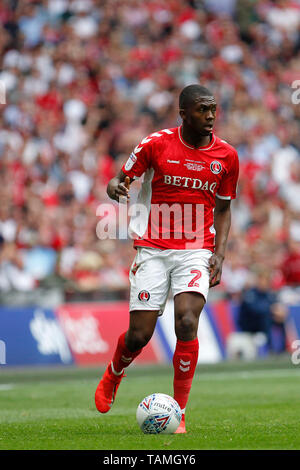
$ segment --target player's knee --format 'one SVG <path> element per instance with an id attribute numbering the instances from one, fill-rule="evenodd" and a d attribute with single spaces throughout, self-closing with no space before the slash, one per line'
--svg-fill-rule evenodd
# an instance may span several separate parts
<path id="1" fill-rule="evenodd" d="M 147 344 L 150 340 L 152 336 L 152 331 L 151 333 L 146 331 L 135 331 L 133 332 L 128 332 L 127 339 L 126 343 L 129 350 L 133 352 L 138 350 L 142 348 L 147 345 Z"/>
<path id="2" fill-rule="evenodd" d="M 194 338 L 197 334 L 198 321 L 196 317 L 194 315 L 192 311 L 185 311 L 178 315 L 175 326 L 175 331 L 177 338 L 177 339 L 185 341 L 194 339 Z"/>

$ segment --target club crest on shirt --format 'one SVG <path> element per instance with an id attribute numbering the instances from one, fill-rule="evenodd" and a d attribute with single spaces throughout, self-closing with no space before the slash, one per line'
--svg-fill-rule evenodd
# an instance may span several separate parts
<path id="1" fill-rule="evenodd" d="M 141 301 L 149 301 L 150 297 L 150 293 L 148 291 L 144 290 L 140 291 L 138 295 L 138 299 Z"/>
<path id="2" fill-rule="evenodd" d="M 217 161 L 212 161 L 214 162 L 211 162 L 210 166 L 210 170 L 211 170 L 213 174 L 218 174 L 222 171 L 222 167 L 221 163 Z"/>

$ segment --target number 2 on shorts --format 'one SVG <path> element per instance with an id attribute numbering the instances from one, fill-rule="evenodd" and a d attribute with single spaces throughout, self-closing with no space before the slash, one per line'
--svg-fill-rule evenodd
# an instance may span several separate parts
<path id="1" fill-rule="evenodd" d="M 196 281 L 200 278 L 202 274 L 201 271 L 197 270 L 198 269 L 194 269 L 189 272 L 192 274 L 196 274 L 196 276 L 188 283 L 188 287 L 199 287 L 199 285 Z"/>

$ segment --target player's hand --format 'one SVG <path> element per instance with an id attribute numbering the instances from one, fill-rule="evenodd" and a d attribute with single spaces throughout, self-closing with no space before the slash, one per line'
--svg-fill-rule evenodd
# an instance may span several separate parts
<path id="1" fill-rule="evenodd" d="M 109 186 L 108 191 L 109 196 L 119 202 L 124 202 L 125 198 L 127 203 L 128 202 L 130 198 L 129 192 L 130 184 L 130 178 L 126 175 L 124 182 L 120 183 L 112 180 Z"/>
<path id="2" fill-rule="evenodd" d="M 126 195 L 124 194 L 120 195 L 119 198 L 119 203 L 128 203 L 128 202 L 130 198 L 129 192 L 130 186 L 130 178 L 127 176 L 126 175 L 124 182 L 125 183 L 120 183 L 118 187 L 120 187 L 122 184 L 122 190 L 125 189 L 126 193 Z"/>
<path id="3" fill-rule="evenodd" d="M 214 253 L 209 260 L 209 268 L 210 274 L 209 283 L 209 287 L 213 287 L 219 284 L 220 284 L 222 272 L 222 266 L 224 258 L 224 257 L 215 253 Z"/>

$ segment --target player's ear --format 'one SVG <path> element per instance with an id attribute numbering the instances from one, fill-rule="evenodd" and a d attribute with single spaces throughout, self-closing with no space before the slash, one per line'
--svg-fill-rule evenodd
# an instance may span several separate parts
<path id="1" fill-rule="evenodd" d="M 186 118 L 186 113 L 185 109 L 180 109 L 179 112 L 179 114 L 182 120 L 185 120 Z"/>

